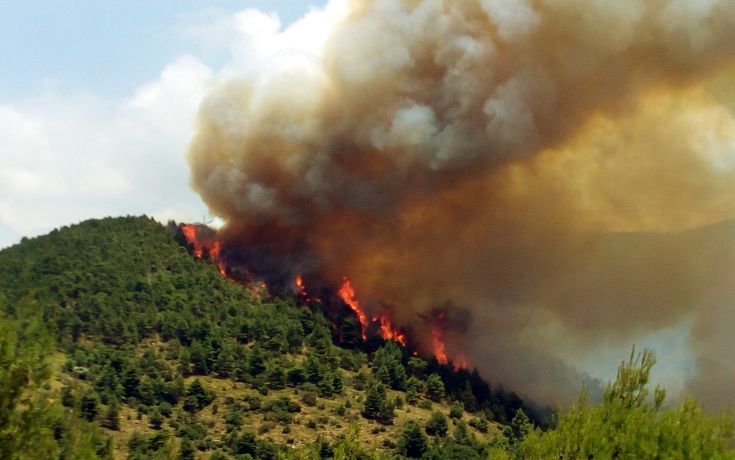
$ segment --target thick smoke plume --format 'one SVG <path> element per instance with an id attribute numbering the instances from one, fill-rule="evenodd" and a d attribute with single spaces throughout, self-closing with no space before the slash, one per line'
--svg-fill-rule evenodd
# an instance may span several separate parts
<path id="1" fill-rule="evenodd" d="M 689 389 L 712 404 L 735 403 L 728 389 L 735 377 L 735 355 L 729 326 L 735 322 L 735 228 L 683 232 L 735 217 L 735 4 L 730 0 L 357 0 L 333 2 L 297 25 L 317 27 L 326 39 L 307 54 L 292 50 L 276 55 L 262 71 L 231 79 L 214 89 L 201 107 L 197 132 L 189 154 L 193 185 L 214 213 L 227 223 L 219 236 L 263 277 L 293 280 L 299 273 L 335 284 L 348 275 L 363 304 L 390 308 L 396 323 L 407 326 L 430 348 L 432 311 L 447 311 L 447 353 L 453 357 L 464 351 L 485 377 L 545 403 L 566 403 L 577 393 L 583 376 L 570 364 L 582 354 L 689 321 L 697 368 Z"/>

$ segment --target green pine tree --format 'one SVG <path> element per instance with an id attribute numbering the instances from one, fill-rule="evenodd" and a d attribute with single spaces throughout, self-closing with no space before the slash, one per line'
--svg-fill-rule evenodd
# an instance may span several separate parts
<path id="1" fill-rule="evenodd" d="M 426 451 L 428 446 L 428 442 L 426 437 L 422 431 L 420 426 L 415 420 L 409 420 L 404 426 L 398 444 L 398 451 L 403 455 L 409 458 L 420 458 Z"/>

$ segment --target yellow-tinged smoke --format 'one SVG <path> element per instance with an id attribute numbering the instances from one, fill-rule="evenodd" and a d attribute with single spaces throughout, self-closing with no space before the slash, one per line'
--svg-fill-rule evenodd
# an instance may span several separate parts
<path id="1" fill-rule="evenodd" d="M 311 271 L 335 281 L 348 274 L 360 294 L 393 308 L 396 322 L 420 329 L 423 314 L 440 305 L 459 305 L 473 316 L 466 329 L 449 336 L 448 350 L 469 346 L 473 362 L 487 377 L 546 402 L 566 402 L 579 389 L 578 375 L 559 354 L 571 344 L 590 349 L 693 320 L 692 345 L 703 354 L 691 388 L 705 395 L 715 394 L 706 382 L 735 379 L 735 369 L 722 375 L 722 366 L 708 365 L 704 358 L 735 361 L 735 348 L 707 335 L 735 316 L 735 245 L 735 231 L 673 233 L 735 218 L 735 4 L 730 0 L 378 0 L 332 2 L 320 18 L 329 32 L 318 52 L 294 60 L 291 52 L 260 73 L 226 82 L 212 92 L 201 107 L 197 134 L 189 153 L 193 184 L 214 213 L 228 222 L 222 234 L 230 244 L 258 248 L 257 263 L 283 277 Z M 732 395 L 718 395 L 714 402 L 735 402 Z"/>

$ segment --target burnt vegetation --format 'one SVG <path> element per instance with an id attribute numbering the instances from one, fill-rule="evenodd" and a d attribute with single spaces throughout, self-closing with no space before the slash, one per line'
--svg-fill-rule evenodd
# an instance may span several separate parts
<path id="1" fill-rule="evenodd" d="M 609 388 L 602 407 L 589 406 L 583 398 L 570 415 L 558 419 L 559 429 L 544 432 L 539 414 L 530 410 L 517 395 L 486 383 L 476 371 L 462 370 L 414 354 L 411 348 L 377 338 L 362 341 L 359 322 L 346 310 L 337 315 L 320 305 L 300 306 L 293 295 L 275 295 L 259 285 L 245 286 L 223 278 L 214 264 L 192 257 L 174 222 L 165 227 L 144 216 L 87 221 L 0 251 L 1 354 L 0 458 L 177 458 L 181 459 L 316 458 L 535 458 L 582 458 L 607 452 L 636 452 L 637 442 L 604 424 L 611 419 L 618 425 L 644 423 L 650 433 L 683 451 L 725 455 L 731 427 L 728 419 L 708 419 L 690 401 L 669 416 L 660 409 L 664 394 L 656 390 L 654 403 L 647 405 L 645 389 L 653 356 L 646 354 L 641 362 L 631 360 L 621 377 L 626 380 Z M 677 440 L 677 426 L 690 430 L 692 446 Z M 599 433 L 606 437 L 599 450 L 591 450 Z M 578 414 L 593 410 L 594 423 Z"/>

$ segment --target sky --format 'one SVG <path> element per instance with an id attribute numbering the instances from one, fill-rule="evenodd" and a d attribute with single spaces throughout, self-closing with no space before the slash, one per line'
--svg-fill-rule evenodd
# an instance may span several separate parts
<path id="1" fill-rule="evenodd" d="M 207 208 L 189 186 L 186 151 L 193 132 L 193 123 L 199 104 L 213 81 L 244 70 L 264 52 L 254 45 L 253 36 L 258 34 L 264 41 L 326 2 L 318 0 L 214 0 L 207 3 L 189 0 L 109 0 L 0 0 L 0 187 L 0 249 L 16 243 L 23 237 L 32 237 L 81 220 L 106 216 L 148 214 L 160 220 L 199 221 L 207 219 Z"/>

